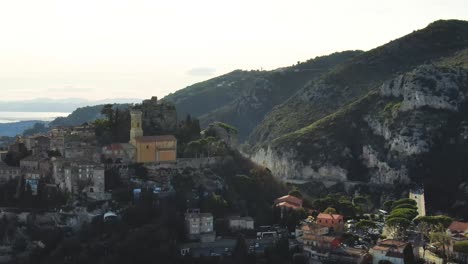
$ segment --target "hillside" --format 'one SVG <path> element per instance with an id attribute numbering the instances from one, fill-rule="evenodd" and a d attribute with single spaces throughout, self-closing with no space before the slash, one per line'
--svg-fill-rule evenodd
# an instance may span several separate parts
<path id="1" fill-rule="evenodd" d="M 61 126 L 73 126 L 80 125 L 86 122 L 90 122 L 95 120 L 101 117 L 101 111 L 104 105 L 96 105 L 94 106 L 89 106 L 78 108 L 71 113 L 71 114 L 66 117 L 59 117 L 52 121 L 49 125 L 50 127 Z M 130 104 L 114 104 L 114 107 L 123 108 L 127 108 Z"/>
<path id="2" fill-rule="evenodd" d="M 320 78 L 299 90 L 288 100 L 271 111 L 249 137 L 250 144 L 272 140 L 282 135 L 304 127 L 336 111 L 340 108 L 358 99 L 377 87 L 384 81 L 395 76 L 396 74 L 408 71 L 421 64 L 436 60 L 451 55 L 455 52 L 468 47 L 468 22 L 455 20 L 441 21 L 429 24 L 426 28 L 414 32 L 408 35 L 362 54 L 351 60 L 336 67 Z"/>
<path id="3" fill-rule="evenodd" d="M 0 136 L 6 136 L 13 137 L 17 135 L 21 135 L 24 131 L 33 127 L 35 123 L 40 123 L 47 124 L 48 122 L 36 120 L 33 120 L 29 121 L 23 121 L 8 123 L 0 123 Z"/>
<path id="4" fill-rule="evenodd" d="M 239 136 L 241 140 L 245 139 L 253 129 L 273 107 L 283 102 L 307 83 L 317 78 L 330 69 L 362 53 L 361 51 L 346 51 L 312 59 L 296 65 L 271 71 L 245 71 L 237 70 L 222 76 L 190 86 L 163 98 L 176 104 L 179 114 L 183 117 L 188 114 L 199 117 L 202 127 L 216 121 L 226 122 L 233 125 L 239 129 Z"/>
<path id="5" fill-rule="evenodd" d="M 393 192 L 398 190 L 398 186 L 424 183 L 428 204 L 432 205 L 431 211 L 448 210 L 453 213 L 467 212 L 465 201 L 468 196 L 468 181 L 465 174 L 468 169 L 465 161 L 468 157 L 468 71 L 461 68 L 448 68 L 431 65 L 424 65 L 384 83 L 363 97 L 334 113 L 298 130 L 280 137 L 259 149 L 253 156 L 254 160 L 269 167 L 276 176 L 285 179 L 297 179 L 316 182 L 317 185 L 328 185 L 345 184 L 343 188 L 350 192 L 371 185 L 375 191 L 379 189 L 381 200 L 390 195 L 379 188 L 387 186 Z M 400 188 L 400 194 L 404 193 L 405 188 Z M 468 215 L 461 213 L 460 216 L 467 217 Z M 442 196 L 447 199 L 436 199 Z"/>

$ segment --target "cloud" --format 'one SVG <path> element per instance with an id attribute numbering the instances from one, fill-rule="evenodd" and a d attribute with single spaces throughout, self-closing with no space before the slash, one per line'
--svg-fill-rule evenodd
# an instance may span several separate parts
<path id="1" fill-rule="evenodd" d="M 193 68 L 188 71 L 187 72 L 188 75 L 197 76 L 208 76 L 213 75 L 216 71 L 216 69 L 215 68 L 203 67 L 196 67 L 198 68 Z"/>

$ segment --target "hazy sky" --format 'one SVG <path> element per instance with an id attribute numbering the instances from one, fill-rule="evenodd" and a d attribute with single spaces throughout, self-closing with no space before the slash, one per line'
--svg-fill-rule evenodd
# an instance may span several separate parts
<path id="1" fill-rule="evenodd" d="M 162 96 L 191 84 L 237 69 L 270 69 L 285 66 L 317 56 L 343 50 L 358 49 L 368 50 L 425 26 L 434 20 L 454 18 L 468 20 L 468 0 L 395 0 L 389 1 L 311 0 L 299 1 L 215 0 L 209 1 L 201 0 L 173 1 L 141 0 L 0 0 L 0 82 L 1 100 L 30 99 L 40 97 L 62 98 L 75 97 L 94 99 L 121 97 L 148 97 L 152 95 Z"/>

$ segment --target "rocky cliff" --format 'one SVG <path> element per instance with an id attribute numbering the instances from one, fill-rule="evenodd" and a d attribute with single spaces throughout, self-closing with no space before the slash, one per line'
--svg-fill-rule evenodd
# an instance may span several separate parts
<path id="1" fill-rule="evenodd" d="M 431 65 L 424 65 L 383 83 L 361 98 L 333 114 L 319 120 L 306 127 L 278 138 L 256 149 L 251 158 L 258 163 L 268 166 L 276 176 L 285 179 L 327 182 L 329 186 L 339 183 L 351 183 L 362 185 L 384 186 L 416 184 L 424 183 L 429 193 L 427 199 L 439 208 L 440 201 L 433 199 L 441 193 L 446 193 L 460 205 L 465 203 L 459 197 L 465 197 L 467 181 L 464 171 L 466 166 L 462 160 L 468 159 L 468 153 L 465 149 L 468 145 L 467 137 L 468 111 L 468 71 L 461 68 L 448 68 Z M 445 181 L 444 187 L 438 184 Z"/>

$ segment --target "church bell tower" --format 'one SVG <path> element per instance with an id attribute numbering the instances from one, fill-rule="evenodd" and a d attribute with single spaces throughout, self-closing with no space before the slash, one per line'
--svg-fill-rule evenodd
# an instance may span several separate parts
<path id="1" fill-rule="evenodd" d="M 141 137 L 143 136 L 142 121 L 142 112 L 138 110 L 131 110 L 130 112 L 131 118 L 131 122 L 130 139 L 130 143 L 135 146 L 136 146 L 136 138 Z"/>

